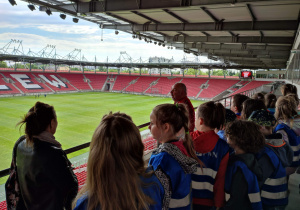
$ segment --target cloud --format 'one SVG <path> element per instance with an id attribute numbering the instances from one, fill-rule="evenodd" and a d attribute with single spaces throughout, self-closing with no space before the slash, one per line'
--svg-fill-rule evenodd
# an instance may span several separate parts
<path id="1" fill-rule="evenodd" d="M 68 16 L 65 20 L 59 19 L 59 13 L 53 13 L 53 15 L 49 16 L 42 12 L 36 10 L 32 12 L 27 7 L 27 2 L 18 1 L 16 6 L 12 7 L 7 0 L 4 2 L 0 0 L 0 49 L 12 39 L 22 40 L 25 55 L 30 50 L 37 53 L 48 45 L 46 44 L 55 45 L 57 54 L 65 56 L 76 48 L 81 49 L 82 54 L 90 61 L 94 61 L 96 56 L 98 61 L 105 61 L 108 56 L 110 61 L 116 61 L 120 55 L 120 51 L 124 51 L 135 60 L 140 59 L 145 60 L 152 56 L 158 56 L 168 58 L 173 58 L 177 61 L 183 58 L 183 52 L 178 50 L 168 50 L 167 48 L 144 42 L 143 40 L 132 39 L 132 35 L 121 31 L 116 36 L 114 30 L 103 30 L 96 24 L 81 20 L 77 24 L 72 22 L 72 17 Z M 17 44 L 12 44 L 10 48 L 17 47 Z"/>
<path id="2" fill-rule="evenodd" d="M 148 43 L 138 40 L 133 40 L 128 43 L 128 37 L 114 35 L 114 32 L 109 32 L 103 37 L 103 41 L 101 41 L 101 35 L 87 35 L 81 36 L 77 38 L 63 38 L 59 37 L 51 38 L 45 36 L 33 34 L 25 33 L 4 33 L 0 34 L 0 48 L 8 43 L 12 39 L 22 40 L 22 42 L 25 55 L 28 53 L 29 49 L 35 53 L 39 52 L 49 44 L 51 45 L 55 45 L 57 54 L 65 56 L 76 48 L 82 50 L 81 53 L 90 61 L 94 61 L 96 55 L 98 61 L 105 61 L 108 55 L 110 61 L 114 61 L 118 59 L 121 51 L 126 51 L 128 55 L 132 57 L 133 60 L 137 60 L 141 57 L 143 61 L 147 59 L 151 56 L 160 56 L 168 58 L 172 58 L 172 55 L 176 61 L 182 59 L 183 55 L 182 51 L 173 50 L 169 50 L 165 47 L 163 47 Z M 18 44 L 13 44 L 9 47 L 11 52 L 15 46 L 16 48 Z"/>
<path id="3" fill-rule="evenodd" d="M 50 32 L 58 33 L 75 34 L 92 34 L 97 32 L 98 30 L 99 32 L 99 28 L 90 26 L 80 25 L 60 25 L 48 24 L 46 25 L 37 25 L 36 27 L 42 30 Z"/>

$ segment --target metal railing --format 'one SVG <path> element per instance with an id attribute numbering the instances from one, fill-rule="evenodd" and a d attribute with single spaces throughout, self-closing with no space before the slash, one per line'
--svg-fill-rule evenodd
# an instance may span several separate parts
<path id="1" fill-rule="evenodd" d="M 78 151 L 82 149 L 88 148 L 90 144 L 90 142 L 85 143 L 68 149 L 64 150 L 66 154 L 69 154 Z M 232 103 L 232 99 L 234 95 L 233 95 L 226 97 L 215 101 L 215 102 L 219 102 L 223 104 L 225 108 L 226 107 L 230 107 Z M 248 95 L 246 96 L 250 97 L 254 94 L 257 89 L 257 88 L 253 90 L 249 90 L 239 93 L 241 94 Z M 5 176 L 9 175 L 9 172 L 10 168 L 6 168 L 8 169 L 1 170 L 0 173 L 0 178 Z M 138 126 L 136 126 L 140 129 L 150 125 L 150 122 L 148 122 Z M 197 109 L 197 107 L 194 107 L 194 109 Z"/>

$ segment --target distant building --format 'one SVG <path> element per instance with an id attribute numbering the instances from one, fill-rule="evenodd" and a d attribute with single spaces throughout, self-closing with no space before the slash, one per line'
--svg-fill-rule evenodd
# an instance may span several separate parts
<path id="1" fill-rule="evenodd" d="M 173 58 L 169 59 L 168 58 L 160 57 L 154 56 L 156 57 L 150 57 L 149 59 L 149 63 L 173 63 L 174 61 L 174 59 Z M 151 70 L 151 74 L 159 74 L 160 72 L 160 70 L 157 68 L 151 68 L 153 69 L 149 69 L 149 74 Z M 171 69 L 168 69 L 164 68 L 162 69 L 161 69 L 161 73 L 164 74 L 171 74 Z"/>

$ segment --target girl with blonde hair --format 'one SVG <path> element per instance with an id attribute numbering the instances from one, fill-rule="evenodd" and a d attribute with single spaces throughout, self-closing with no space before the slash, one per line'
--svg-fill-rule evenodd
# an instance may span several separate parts
<path id="1" fill-rule="evenodd" d="M 299 149 L 300 141 L 300 117 L 297 112 L 297 103 L 294 97 L 288 95 L 286 96 L 282 96 L 277 100 L 276 105 L 275 115 L 274 115 L 278 122 L 276 127 L 275 128 L 274 132 L 276 133 L 277 132 L 282 134 L 284 140 L 289 143 L 293 150 L 294 154 L 293 163 L 292 161 L 291 167 L 287 167 L 287 175 L 289 175 L 295 172 L 297 168 L 300 164 L 300 147 Z"/>
<path id="2" fill-rule="evenodd" d="M 90 151 L 87 166 L 87 176 L 86 185 L 80 191 L 74 203 L 76 210 L 86 209 L 89 210 L 99 209 L 112 210 L 123 210 L 158 209 L 162 209 L 162 199 L 165 192 L 151 167 L 146 168 L 143 158 L 143 154 L 144 146 L 142 142 L 139 130 L 132 121 L 130 116 L 120 113 L 111 113 L 104 116 L 99 125 L 94 132 L 90 146 Z"/>

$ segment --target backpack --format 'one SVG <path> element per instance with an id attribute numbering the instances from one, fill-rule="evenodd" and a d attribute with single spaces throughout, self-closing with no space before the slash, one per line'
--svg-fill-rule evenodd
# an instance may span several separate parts
<path id="1" fill-rule="evenodd" d="M 5 184 L 6 199 L 7 209 L 8 210 L 16 210 L 18 205 L 23 205 L 19 203 L 22 199 L 21 192 L 19 186 L 17 173 L 16 158 L 16 153 L 18 145 L 25 139 L 25 136 L 23 136 L 19 138 L 15 144 L 13 149 L 13 153 L 11 165 L 9 172 L 9 176 Z"/>
<path id="2" fill-rule="evenodd" d="M 284 130 L 287 133 L 289 141 L 289 145 L 290 145 L 294 153 L 294 156 L 293 161 L 291 165 L 291 167 L 296 167 L 300 166 L 300 136 L 296 136 L 298 135 L 287 125 L 283 123 L 279 124 L 278 124 L 274 130 L 274 134 L 275 133 L 280 130 Z"/>

